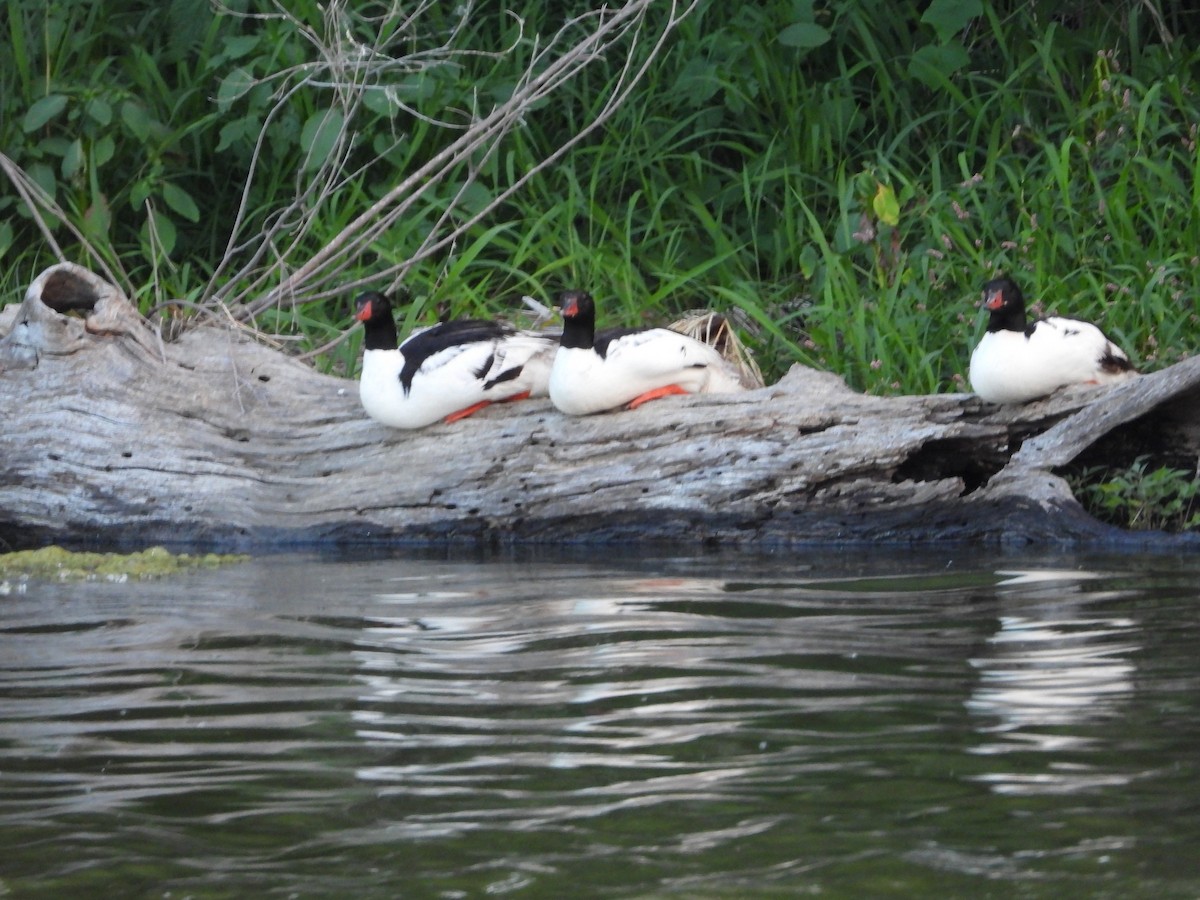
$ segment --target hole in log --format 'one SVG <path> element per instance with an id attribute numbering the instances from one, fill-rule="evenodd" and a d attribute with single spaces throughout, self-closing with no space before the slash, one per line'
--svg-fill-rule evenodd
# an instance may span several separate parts
<path id="1" fill-rule="evenodd" d="M 1200 449 L 1200 427 L 1168 412 L 1161 413 L 1152 412 L 1115 428 L 1099 438 L 1067 465 L 1062 470 L 1099 466 L 1128 468 L 1138 457 L 1150 457 L 1155 464 L 1179 468 L 1195 467 Z"/>
<path id="2" fill-rule="evenodd" d="M 66 313 L 72 311 L 92 311 L 99 299 L 93 288 L 85 281 L 65 271 L 57 271 L 50 274 L 42 285 L 41 300 L 49 308 L 60 313 Z"/>
<path id="3" fill-rule="evenodd" d="M 265 383 L 270 381 L 270 376 L 264 374 L 258 376 L 258 381 Z"/>
<path id="4" fill-rule="evenodd" d="M 964 484 L 963 495 L 969 494 L 982 486 L 1007 463 L 1012 450 L 1011 446 L 990 448 L 981 445 L 978 441 L 956 438 L 929 440 L 906 459 L 896 470 L 892 477 L 893 484 L 908 481 L 935 481 L 951 478 L 960 478 Z"/>
<path id="5" fill-rule="evenodd" d="M 812 434 L 819 434 L 831 427 L 833 423 L 824 423 L 817 425 L 808 425 L 797 427 L 797 433 L 800 437 Z"/>
<path id="6" fill-rule="evenodd" d="M 131 451 L 123 451 L 121 454 L 122 458 L 129 459 L 133 455 Z"/>

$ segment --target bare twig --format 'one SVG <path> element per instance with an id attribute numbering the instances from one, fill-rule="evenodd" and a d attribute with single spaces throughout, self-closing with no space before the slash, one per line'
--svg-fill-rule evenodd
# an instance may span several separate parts
<path id="1" fill-rule="evenodd" d="M 72 234 L 112 284 L 120 286 L 127 296 L 133 296 L 130 281 L 125 272 L 121 271 L 121 278 L 117 277 L 102 256 L 81 231 L 72 224 L 71 218 L 44 189 L 7 155 L 0 153 L 0 166 L 22 199 L 27 209 L 59 262 L 68 261 L 43 214 L 48 213 L 58 219 Z"/>
<path id="2" fill-rule="evenodd" d="M 500 56 L 513 50 L 485 51 L 458 46 L 470 9 L 468 5 L 448 35 L 399 58 L 354 39 L 346 0 L 329 3 L 322 36 L 292 20 L 321 56 L 320 61 L 273 76 L 281 81 L 277 101 L 260 133 L 239 212 L 224 255 L 202 299 L 224 301 L 239 320 L 248 321 L 271 307 L 285 307 L 360 286 L 366 280 L 336 283 L 376 241 L 426 197 L 432 187 L 461 171 L 458 188 L 420 244 L 405 260 L 373 273 L 371 280 L 400 282 L 413 266 L 452 247 L 471 228 L 606 121 L 629 94 L 680 21 L 692 10 L 697 0 L 674 0 L 644 55 L 634 52 L 647 31 L 646 16 L 651 6 L 666 6 L 659 0 L 629 0 L 614 8 L 605 7 L 570 19 L 543 44 L 535 37 L 528 67 L 509 99 L 486 112 L 473 111 L 461 125 L 444 116 L 435 125 L 462 130 L 457 138 L 358 215 L 316 253 L 299 261 L 305 240 L 336 193 L 365 170 L 346 171 L 354 135 L 354 119 L 369 91 L 384 90 L 399 109 L 413 113 L 386 83 L 387 78 L 407 75 L 473 55 Z M 588 65 L 623 45 L 626 60 L 593 120 L 470 216 L 459 219 L 462 199 L 505 136 L 523 123 L 538 103 L 563 87 Z M 341 115 L 340 128 L 328 157 L 312 173 L 298 173 L 295 197 L 271 219 L 263 233 L 246 237 L 246 204 L 268 126 L 295 92 L 314 88 L 333 92 L 329 116 Z M 420 37 L 421 16 L 433 0 L 426 0 L 389 30 L 414 44 Z M 237 293 L 225 297 L 217 285 L 236 285 Z M 279 5 L 267 16 L 289 16 Z M 383 163 L 382 153 L 367 165 Z M 400 15 L 394 5 L 388 15 Z"/>

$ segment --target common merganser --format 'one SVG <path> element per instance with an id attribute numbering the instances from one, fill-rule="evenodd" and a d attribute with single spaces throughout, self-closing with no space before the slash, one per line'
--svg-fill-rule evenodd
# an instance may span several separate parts
<path id="1" fill-rule="evenodd" d="M 562 412 L 572 415 L 585 415 L 625 406 L 632 409 L 652 399 L 672 394 L 737 392 L 745 390 L 735 370 L 713 346 L 666 328 L 616 328 L 595 332 L 595 305 L 591 295 L 582 291 L 565 291 L 558 296 L 564 323 L 560 344 L 550 372 L 549 391 L 551 402 Z"/>
<path id="2" fill-rule="evenodd" d="M 389 299 L 378 291 L 369 291 L 356 298 L 356 319 L 363 322 L 365 332 L 363 362 L 359 385 L 361 405 L 370 417 L 385 425 L 405 429 L 420 428 L 442 419 L 450 423 L 466 417 L 492 403 L 546 395 L 550 369 L 558 336 L 518 330 L 504 323 L 481 320 L 449 321 L 415 332 L 397 347 L 397 332 Z"/>
<path id="3" fill-rule="evenodd" d="M 1064 386 L 1076 384 L 1104 384 L 1124 380 L 1137 374 L 1126 353 L 1118 347 L 1093 323 L 1061 317 L 1047 317 L 1026 325 L 1025 301 L 1021 290 L 1010 277 L 1001 277 L 985 283 L 983 306 L 990 314 L 986 333 L 972 352 L 969 369 L 971 387 L 982 399 L 996 403 L 1023 403 L 1047 395 Z"/>

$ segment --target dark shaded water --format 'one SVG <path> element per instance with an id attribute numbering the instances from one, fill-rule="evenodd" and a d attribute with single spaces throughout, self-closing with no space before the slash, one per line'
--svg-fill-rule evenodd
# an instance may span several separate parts
<path id="1" fill-rule="evenodd" d="M 863 553 L 766 558 L 662 557 L 608 563 L 576 559 L 464 561 L 271 559 L 166 583 L 33 585 L 0 598 L 0 894 L 18 897 L 1008 897 L 1200 897 L 1200 558 L 892 557 Z"/>

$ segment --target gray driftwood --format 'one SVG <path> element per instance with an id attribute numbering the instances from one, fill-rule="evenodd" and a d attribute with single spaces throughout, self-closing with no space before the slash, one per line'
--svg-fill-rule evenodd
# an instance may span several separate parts
<path id="1" fill-rule="evenodd" d="M 1110 389 L 1076 389 L 1024 407 L 997 408 L 966 394 L 883 398 L 855 393 L 833 376 L 797 366 L 774 386 L 742 395 L 665 399 L 635 410 L 576 419 L 560 415 L 544 400 L 494 407 L 458 423 L 412 432 L 392 431 L 364 418 L 354 382 L 324 375 L 219 323 L 189 329 L 176 341 L 164 342 L 113 287 L 77 266 L 59 265 L 38 276 L 23 302 L 0 315 L 0 539 L 11 547 L 51 541 L 239 547 L 298 543 L 451 540 L 554 543 L 662 539 L 717 545 L 766 545 L 850 541 L 1118 542 L 1131 538 L 1088 517 L 1055 471 L 1076 461 L 1128 460 L 1139 451 L 1194 460 L 1200 444 L 1200 357 Z M 1161 535 L 1137 540 L 1191 542 Z"/>

